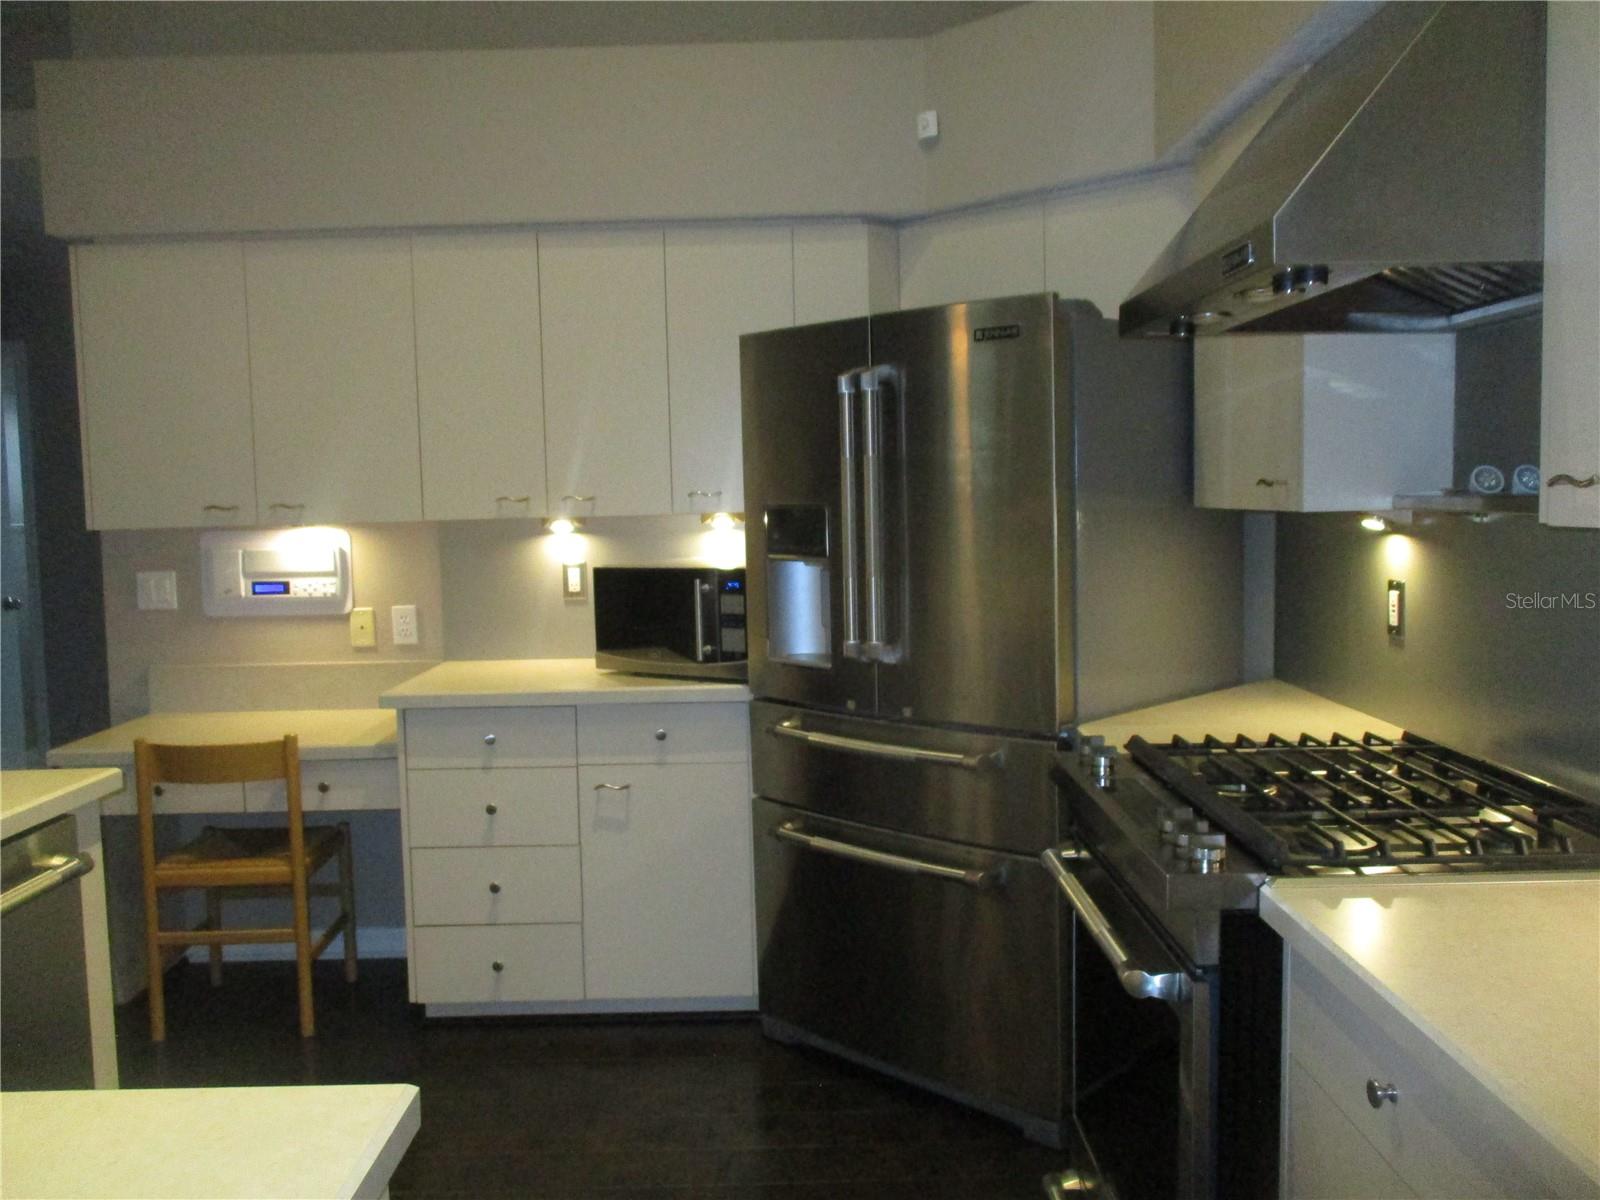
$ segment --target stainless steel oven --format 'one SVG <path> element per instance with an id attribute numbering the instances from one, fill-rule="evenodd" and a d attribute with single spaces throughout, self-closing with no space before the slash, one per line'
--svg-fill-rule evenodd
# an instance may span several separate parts
<path id="1" fill-rule="evenodd" d="M 596 568 L 593 575 L 597 667 L 645 674 L 726 680 L 745 680 L 747 651 L 745 571 L 741 568 L 619 566 Z"/>

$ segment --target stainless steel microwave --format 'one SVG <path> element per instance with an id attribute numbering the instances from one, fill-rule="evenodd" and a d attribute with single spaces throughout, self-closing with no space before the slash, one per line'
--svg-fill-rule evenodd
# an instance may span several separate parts
<path id="1" fill-rule="evenodd" d="M 701 567 L 597 567 L 592 573 L 597 667 L 646 674 L 724 680 L 745 680 L 747 655 L 745 569 L 726 570 Z"/>

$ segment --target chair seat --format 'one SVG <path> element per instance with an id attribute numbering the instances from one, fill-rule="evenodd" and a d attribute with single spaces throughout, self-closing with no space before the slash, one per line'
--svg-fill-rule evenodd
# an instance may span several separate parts
<path id="1" fill-rule="evenodd" d="M 206 826 L 195 839 L 158 860 L 153 874 L 156 888 L 279 885 L 289 885 L 292 881 L 290 841 L 287 829 L 263 828 L 232 829 Z M 304 854 L 307 876 L 314 873 L 338 852 L 343 838 L 339 827 L 309 826 L 304 829 Z"/>

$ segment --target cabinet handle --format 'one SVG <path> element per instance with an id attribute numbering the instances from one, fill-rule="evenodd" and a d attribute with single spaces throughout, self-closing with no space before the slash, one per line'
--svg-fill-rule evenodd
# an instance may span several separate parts
<path id="1" fill-rule="evenodd" d="M 1373 1109 L 1380 1109 L 1385 1100 L 1398 1104 L 1398 1090 L 1392 1083 L 1380 1084 L 1377 1080 L 1369 1078 L 1366 1082 L 1366 1094 L 1368 1102 Z"/>
<path id="2" fill-rule="evenodd" d="M 207 504 L 203 506 L 202 511 L 209 512 L 237 512 L 240 507 L 238 504 L 225 505 L 215 504 Z"/>
<path id="3" fill-rule="evenodd" d="M 508 503 L 527 504 L 530 500 L 530 495 L 514 496 L 502 495 L 495 498 L 497 503 Z"/>
<path id="4" fill-rule="evenodd" d="M 504 963 L 498 960 L 494 960 L 491 964 L 492 969 L 496 974 L 504 971 Z"/>
<path id="5" fill-rule="evenodd" d="M 1550 477 L 1546 482 L 1546 487 L 1563 486 L 1570 486 L 1575 488 L 1586 489 L 1600 483 L 1600 474 L 1592 474 L 1581 480 L 1570 474 L 1560 473 Z"/>
<path id="6" fill-rule="evenodd" d="M 306 505 L 302 503 L 288 503 L 276 502 L 268 505 L 269 512 L 283 511 L 294 513 L 294 522 L 298 524 L 302 522 Z"/>
<path id="7" fill-rule="evenodd" d="M 331 789 L 331 785 L 324 781 L 321 781 L 316 786 L 316 790 L 322 794 L 327 794 Z"/>
<path id="8" fill-rule="evenodd" d="M 630 790 L 631 785 L 627 784 L 619 785 L 607 783 L 594 784 L 593 791 L 601 791 L 625 792 Z"/>
<path id="9" fill-rule="evenodd" d="M 491 803 L 485 804 L 485 810 L 486 814 L 492 816 L 497 814 L 498 810 L 497 805 Z"/>
<path id="10" fill-rule="evenodd" d="M 497 882 L 490 882 L 488 889 L 491 894 L 498 895 L 501 891 L 501 885 Z"/>
<path id="11" fill-rule="evenodd" d="M 666 741 L 668 734 L 665 728 L 658 728 L 654 734 L 654 738 L 659 742 Z"/>
<path id="12" fill-rule="evenodd" d="M 488 733 L 483 736 L 483 742 L 485 745 L 492 746 L 496 744 L 497 738 L 494 733 Z"/>
<path id="13" fill-rule="evenodd" d="M 596 499 L 596 495 L 587 495 L 569 494 L 561 497 L 563 503 L 569 501 L 584 503 L 593 503 Z"/>
<path id="14" fill-rule="evenodd" d="M 1255 485 L 1259 487 L 1266 487 L 1287 486 L 1287 480 L 1279 479 L 1271 479 L 1263 477 L 1258 478 Z"/>

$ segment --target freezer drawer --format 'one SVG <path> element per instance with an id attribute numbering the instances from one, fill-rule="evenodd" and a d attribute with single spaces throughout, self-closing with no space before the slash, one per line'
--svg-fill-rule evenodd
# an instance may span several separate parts
<path id="1" fill-rule="evenodd" d="M 1042 1140 L 1057 1139 L 1064 1111 L 1063 918 L 1052 884 L 1036 860 L 838 821 L 757 797 L 754 806 L 760 1001 L 763 1017 L 783 1036 L 799 1036 L 868 1060 L 1014 1121 Z"/>

